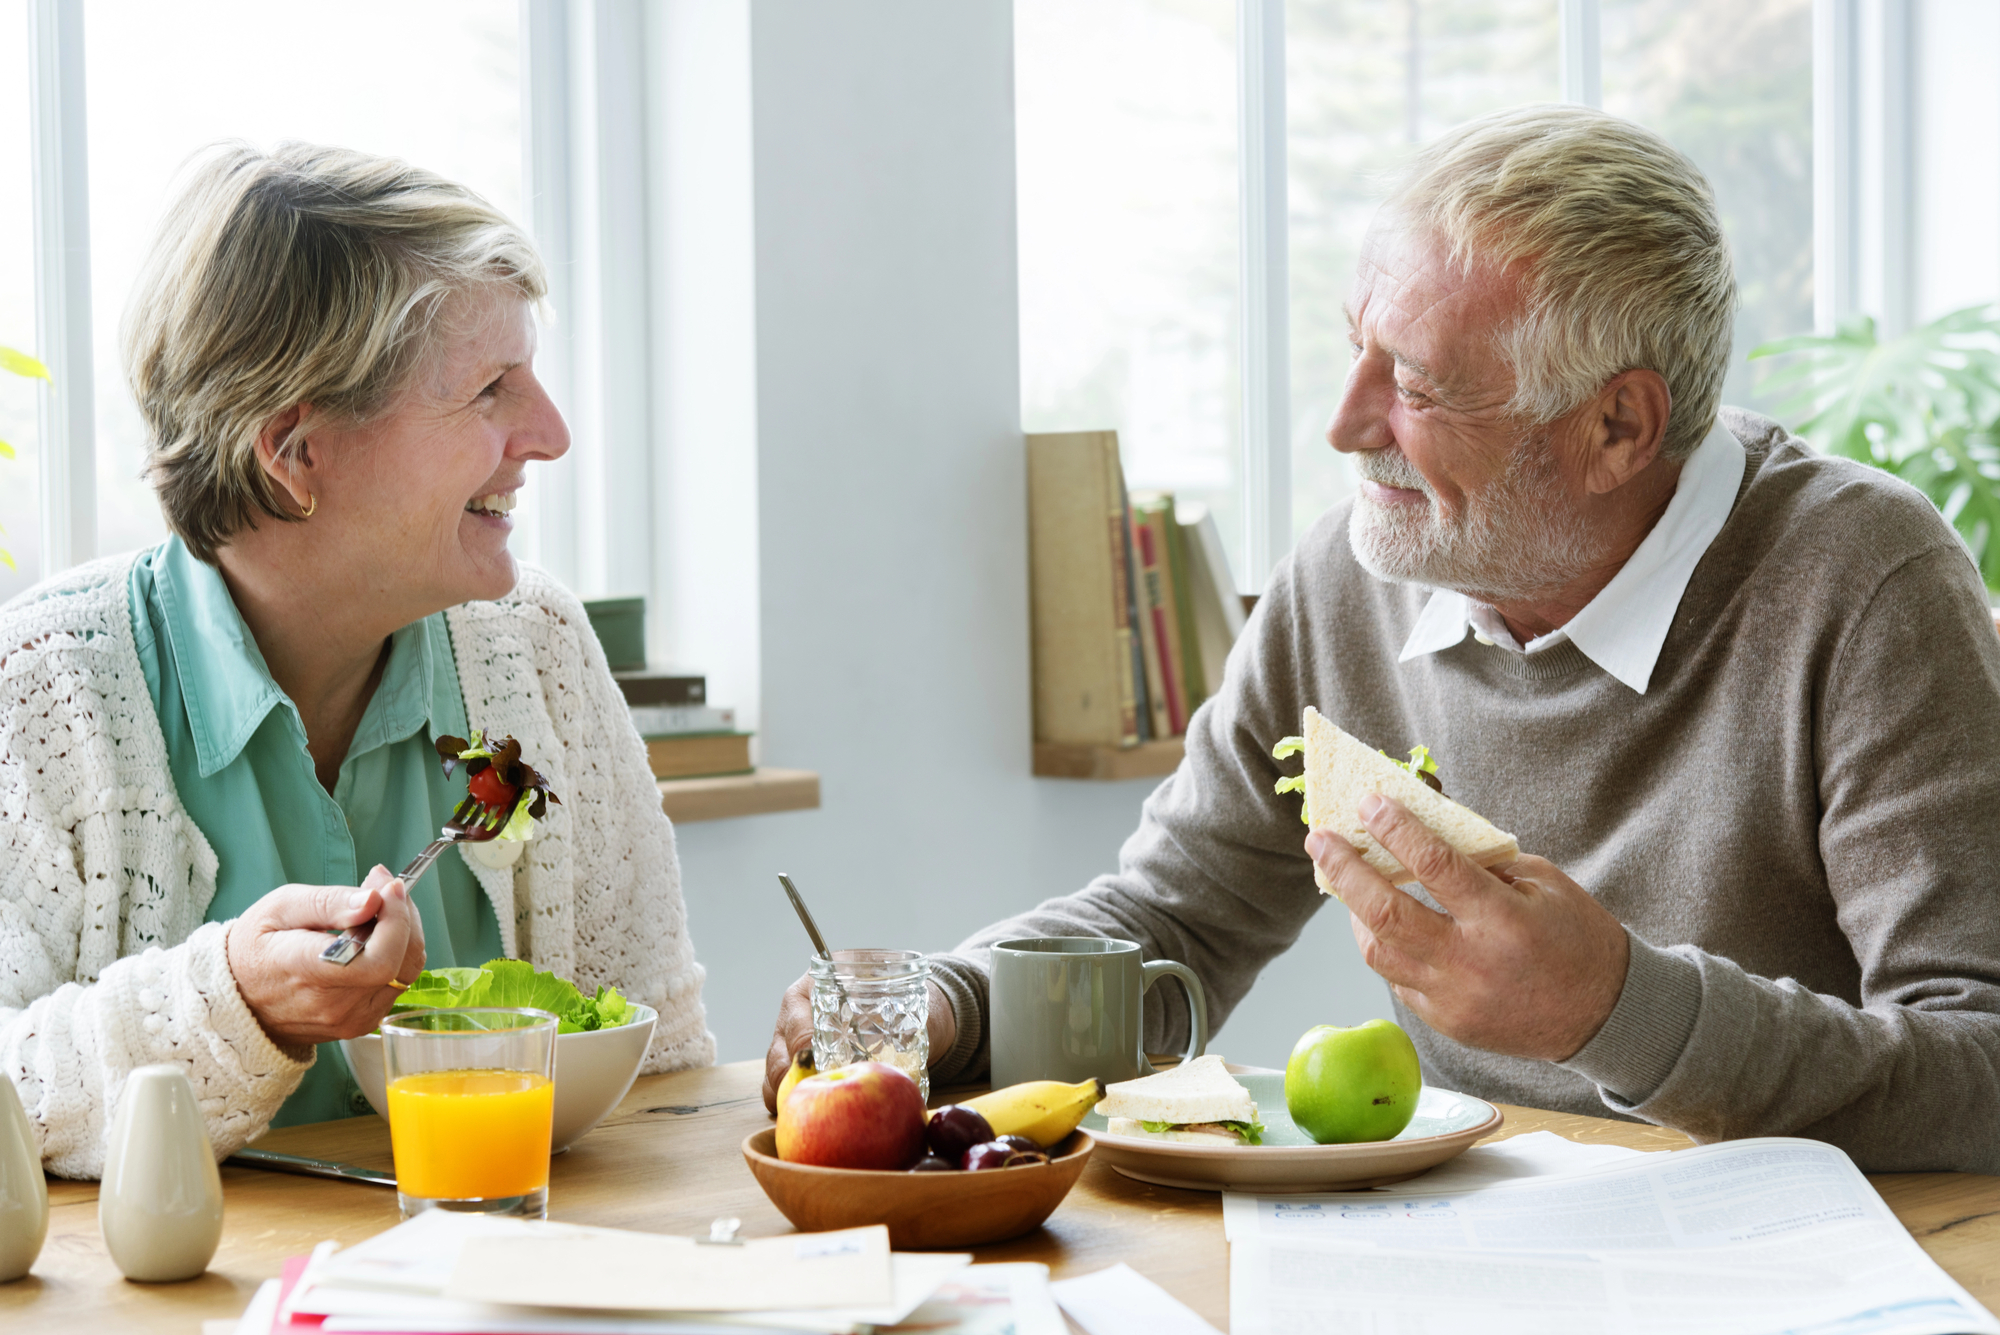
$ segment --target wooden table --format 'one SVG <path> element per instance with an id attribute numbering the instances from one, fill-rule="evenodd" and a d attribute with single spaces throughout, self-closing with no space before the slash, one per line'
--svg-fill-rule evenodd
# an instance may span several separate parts
<path id="1" fill-rule="evenodd" d="M 31 1276 L 0 1288 L 0 1329 L 11 1335 L 32 1331 L 143 1330 L 195 1335 L 203 1318 L 237 1317 L 261 1282 L 278 1274 L 283 1260 L 329 1237 L 351 1245 L 398 1222 L 394 1193 L 382 1188 L 224 1167 L 225 1233 L 209 1273 L 185 1284 L 145 1285 L 123 1281 L 104 1250 L 96 1219 L 96 1183 L 53 1182 L 50 1237 Z M 608 1121 L 554 1163 L 550 1194 L 552 1219 L 659 1232 L 703 1233 L 717 1216 L 739 1216 L 746 1237 L 782 1233 L 790 1227 L 758 1190 L 736 1148 L 747 1133 L 769 1125 L 759 1095 L 760 1063 L 742 1063 L 641 1080 Z M 1059 1278 L 1124 1261 L 1187 1303 L 1220 1329 L 1227 1330 L 1227 1249 L 1222 1236 L 1219 1195 L 1135 1183 L 1094 1162 L 1046 1226 L 1028 1237 L 978 1250 L 979 1261 L 1045 1261 Z M 2000 1310 L 2000 1178 L 1942 1173 L 1875 1176 L 1872 1182 L 1928 1252 L 1981 1302 Z M 273 1132 L 260 1143 L 266 1148 L 384 1168 L 392 1166 L 386 1126 L 379 1118 L 366 1117 Z M 1623 1122 L 1505 1107 L 1507 1125 L 1494 1139 L 1546 1129 L 1576 1140 L 1651 1149 L 1681 1149 L 1692 1143 L 1679 1133 Z"/>

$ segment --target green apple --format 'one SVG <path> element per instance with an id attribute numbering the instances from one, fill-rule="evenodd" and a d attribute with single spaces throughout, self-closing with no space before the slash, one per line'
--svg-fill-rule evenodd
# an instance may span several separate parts
<path id="1" fill-rule="evenodd" d="M 1322 1024 L 1307 1031 L 1297 1042 L 1287 1063 L 1285 1082 L 1286 1103 L 1293 1123 L 1320 1144 L 1391 1140 L 1409 1124 L 1415 1113 L 1423 1079 L 1413 1042 L 1395 1023 L 1379 1018 L 1350 1029 Z"/>

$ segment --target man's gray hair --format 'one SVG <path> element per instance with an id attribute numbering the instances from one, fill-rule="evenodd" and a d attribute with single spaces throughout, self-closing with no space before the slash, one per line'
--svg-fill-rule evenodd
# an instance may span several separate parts
<path id="1" fill-rule="evenodd" d="M 1622 371 L 1648 368 L 1664 377 L 1673 403 L 1662 451 L 1669 459 L 1686 459 L 1713 427 L 1729 357 L 1736 299 L 1733 266 L 1709 185 L 1693 163 L 1658 136 L 1630 122 L 1578 105 L 1539 105 L 1498 112 L 1466 123 L 1423 149 L 1383 210 L 1444 243 L 1456 265 L 1490 264 L 1518 275 L 1526 309 L 1500 336 L 1502 354 L 1517 376 L 1510 412 L 1531 423 L 1546 423 L 1573 411 Z"/>
<path id="2" fill-rule="evenodd" d="M 294 520 L 256 454 L 257 441 L 274 417 L 301 404 L 310 412 L 280 445 L 283 455 L 320 421 L 363 421 L 390 405 L 425 367 L 444 336 L 452 297 L 496 285 L 533 304 L 541 301 L 548 289 L 547 273 L 528 236 L 474 191 L 397 160 L 309 144 L 285 143 L 269 154 L 232 142 L 214 147 L 195 161 L 164 220 L 128 306 L 124 338 L 126 373 L 150 434 L 147 468 L 170 527 L 205 561 L 259 515 Z"/>

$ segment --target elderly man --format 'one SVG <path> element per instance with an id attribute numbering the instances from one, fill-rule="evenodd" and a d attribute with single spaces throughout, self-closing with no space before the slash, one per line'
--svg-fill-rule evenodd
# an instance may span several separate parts
<path id="1" fill-rule="evenodd" d="M 1319 906 L 1309 856 L 1346 902 L 1364 958 L 1390 985 L 1433 1082 L 1525 1105 L 1644 1118 L 1706 1138 L 1795 1133 L 1838 1143 L 1869 1170 L 2000 1169 L 2000 653 L 1981 583 L 1958 539 L 1920 495 L 1878 472 L 1815 454 L 1766 419 L 1718 407 L 1734 303 L 1730 261 L 1707 185 L 1687 160 L 1643 129 L 1581 108 L 1540 107 L 1485 117 L 1426 150 L 1369 232 L 1349 308 L 1355 359 L 1328 437 L 1361 474 L 1361 495 L 1322 518 L 1276 572 L 1214 698 L 1192 720 L 1182 767 L 1152 795 L 1113 875 L 982 932 L 935 962 L 934 1079 L 974 1077 L 984 1061 L 985 946 L 1015 935 L 1116 935 L 1193 966 L 1223 1016 Z M 1274 798 L 1271 743 L 1296 729 L 1307 704 L 1392 755 L 1421 742 L 1439 753 L 1445 788 L 1543 854 L 1488 873 L 1455 854 L 1392 801 L 1363 802 L 1367 825 L 1420 879 L 1436 909 L 1381 880 L 1339 837 L 1301 836 L 1295 800 Z M 773 1071 L 811 1028 L 797 988 L 780 1013 Z M 1177 993 L 1151 1019 L 1149 1049 L 1175 1048 L 1188 1023 Z"/>

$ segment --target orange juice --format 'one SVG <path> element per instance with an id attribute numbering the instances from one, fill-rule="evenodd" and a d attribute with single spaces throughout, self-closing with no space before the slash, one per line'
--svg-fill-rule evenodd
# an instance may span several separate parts
<path id="1" fill-rule="evenodd" d="M 398 1190 L 406 1196 L 434 1199 L 492 1199 L 525 1195 L 548 1185 L 554 1086 L 541 1074 L 510 1070 L 459 1070 L 416 1073 L 391 1081 L 386 1091 Z"/>

